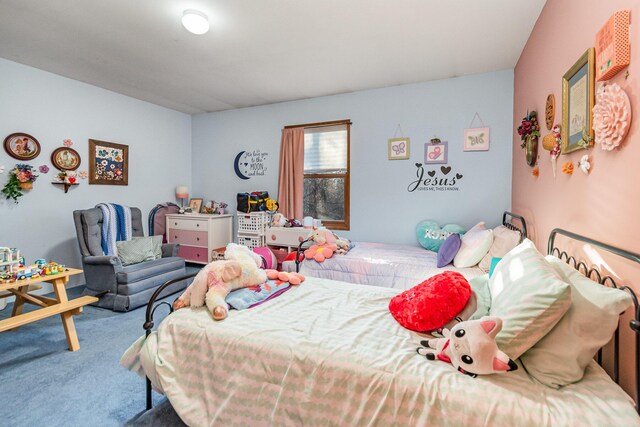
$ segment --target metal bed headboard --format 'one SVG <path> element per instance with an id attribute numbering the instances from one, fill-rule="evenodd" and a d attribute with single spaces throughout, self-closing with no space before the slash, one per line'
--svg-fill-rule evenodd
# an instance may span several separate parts
<path id="1" fill-rule="evenodd" d="M 521 237 L 520 241 L 521 241 L 528 237 L 526 221 L 523 216 L 518 215 L 508 211 L 504 211 L 502 218 L 502 225 L 511 230 L 520 232 Z M 297 254 L 302 253 L 302 249 L 304 245 L 310 242 L 310 239 L 305 239 L 298 245 Z M 302 262 L 299 255 L 297 255 L 295 260 L 296 268 L 296 272 L 300 272 L 300 265 Z M 512 223 L 515 218 L 520 222 L 520 227 Z"/>
<path id="2" fill-rule="evenodd" d="M 588 267 L 584 261 L 578 261 L 576 257 L 570 255 L 565 251 L 561 251 L 555 244 L 556 235 L 562 235 L 573 240 L 591 245 L 636 263 L 640 264 L 640 255 L 559 228 L 551 231 L 548 241 L 547 252 L 565 262 L 584 275 L 602 285 L 628 292 L 632 298 L 634 307 L 633 318 L 628 325 L 635 334 L 635 392 L 636 410 L 640 415 L 640 341 L 638 335 L 640 331 L 640 311 L 638 299 L 635 292 L 628 286 L 619 287 L 613 278 L 609 275 L 603 276 L 595 266 Z M 620 335 L 619 337 L 619 327 L 615 330 L 613 346 L 613 380 L 619 384 Z M 602 349 L 600 349 L 596 357 L 597 363 L 602 364 Z"/>

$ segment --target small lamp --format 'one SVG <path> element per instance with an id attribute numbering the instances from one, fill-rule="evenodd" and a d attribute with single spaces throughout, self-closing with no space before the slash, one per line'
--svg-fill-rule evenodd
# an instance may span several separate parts
<path id="1" fill-rule="evenodd" d="M 186 186 L 180 186 L 176 187 L 176 198 L 180 200 L 181 202 L 181 207 L 179 211 L 181 214 L 185 212 L 184 209 L 184 200 L 189 198 L 188 189 Z"/>

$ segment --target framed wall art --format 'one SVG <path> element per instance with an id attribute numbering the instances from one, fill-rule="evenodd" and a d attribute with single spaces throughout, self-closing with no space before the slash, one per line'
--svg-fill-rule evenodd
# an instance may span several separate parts
<path id="1" fill-rule="evenodd" d="M 4 150 L 12 157 L 19 160 L 30 160 L 35 158 L 40 154 L 41 148 L 39 143 L 33 136 L 23 133 L 14 133 L 7 136 L 4 141 Z"/>
<path id="2" fill-rule="evenodd" d="M 593 144 L 593 130 L 592 126 L 593 118 L 592 112 L 595 98 L 595 52 L 594 48 L 589 48 L 565 74 L 563 78 L 562 144 L 561 149 L 563 155 L 580 149 L 587 148 Z"/>
<path id="3" fill-rule="evenodd" d="M 76 170 L 80 166 L 81 160 L 79 153 L 73 149 L 66 147 L 60 147 L 53 151 L 51 158 L 52 164 L 58 169 L 62 171 L 71 170 Z"/>
<path id="4" fill-rule="evenodd" d="M 393 138 L 388 140 L 388 160 L 406 160 L 410 158 L 410 138 Z"/>
<path id="5" fill-rule="evenodd" d="M 108 185 L 128 185 L 128 146 L 114 143 L 89 139 L 89 184 Z"/>
<path id="6" fill-rule="evenodd" d="M 486 127 L 481 128 L 468 128 L 464 130 L 464 151 L 489 151 L 490 135 L 490 128 Z"/>
<path id="7" fill-rule="evenodd" d="M 424 164 L 446 164 L 448 161 L 448 142 L 442 142 L 437 139 L 432 139 L 430 143 L 425 143 L 424 150 Z"/>

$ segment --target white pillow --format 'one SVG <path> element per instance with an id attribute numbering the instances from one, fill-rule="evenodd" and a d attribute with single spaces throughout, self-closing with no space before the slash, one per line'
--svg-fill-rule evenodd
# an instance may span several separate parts
<path id="1" fill-rule="evenodd" d="M 565 315 L 551 331 L 530 349 L 522 355 L 521 360 L 529 374 L 545 385 L 555 388 L 576 382 L 583 378 L 585 369 L 599 349 L 610 341 L 618 325 L 619 315 L 632 306 L 632 299 L 627 292 L 597 284 L 554 256 L 546 256 L 546 260 L 571 287 L 571 306 Z"/>
<path id="2" fill-rule="evenodd" d="M 493 241 L 493 233 L 491 229 L 486 229 L 485 222 L 480 222 L 473 227 L 461 237 L 461 245 L 454 259 L 453 263 L 456 268 L 463 268 L 475 266 L 488 253 Z"/>
<path id="3" fill-rule="evenodd" d="M 493 228 L 493 242 L 487 254 L 482 259 L 479 264 L 479 268 L 485 272 L 489 272 L 492 258 L 501 258 L 518 245 L 521 237 L 520 232 L 509 229 L 503 225 Z"/>
<path id="4" fill-rule="evenodd" d="M 555 270 L 536 249 L 531 240 L 525 239 L 522 243 L 507 254 L 497 265 L 488 283 L 491 294 L 490 316 L 500 317 L 503 322 L 503 327 L 496 337 L 497 346 L 513 359 L 518 358 L 545 336 L 563 317 L 571 305 L 571 286 L 564 282 Z"/>

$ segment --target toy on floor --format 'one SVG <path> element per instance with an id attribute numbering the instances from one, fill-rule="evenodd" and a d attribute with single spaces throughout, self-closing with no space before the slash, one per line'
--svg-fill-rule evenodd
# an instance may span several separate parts
<path id="1" fill-rule="evenodd" d="M 291 272 L 290 273 L 286 272 L 279 271 L 271 269 L 266 270 L 267 278 L 276 281 L 276 285 L 286 282 L 290 283 L 292 285 L 298 285 L 304 281 L 305 277 L 299 273 Z"/>
<path id="2" fill-rule="evenodd" d="M 222 320 L 227 317 L 229 308 L 224 298 L 233 290 L 258 285 L 267 281 L 267 277 L 265 271 L 259 268 L 262 264 L 262 258 L 244 246 L 231 243 L 225 249 L 225 261 L 214 261 L 205 266 L 196 276 L 191 284 L 185 291 L 174 303 L 173 308 L 177 310 L 187 306 L 200 307 L 206 304 L 214 320 Z"/>
<path id="3" fill-rule="evenodd" d="M 517 369 L 517 365 L 505 353 L 498 349 L 495 338 L 502 327 L 502 321 L 499 317 L 487 317 L 477 320 L 460 322 L 449 331 L 445 329 L 443 338 L 424 340 L 419 343 L 424 347 L 418 347 L 417 352 L 430 360 L 438 359 L 452 364 L 461 373 L 474 377 L 478 375 L 483 375 L 513 371 Z"/>

